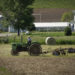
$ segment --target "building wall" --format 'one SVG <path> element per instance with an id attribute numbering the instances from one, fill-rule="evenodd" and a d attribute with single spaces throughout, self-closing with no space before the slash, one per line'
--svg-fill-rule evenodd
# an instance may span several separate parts
<path id="1" fill-rule="evenodd" d="M 36 28 L 37 31 L 64 31 L 64 29 L 68 26 L 70 26 L 72 30 L 73 31 L 75 31 L 74 26 L 73 28 L 73 24 L 71 25 L 68 23 L 70 22 L 35 22 L 34 24 Z M 14 28 L 13 26 L 9 26 L 8 31 L 9 32 L 17 32 Z M 21 32 L 23 31 L 21 30 L 20 30 Z"/>
<path id="2" fill-rule="evenodd" d="M 65 11 L 66 12 L 72 11 L 72 9 L 68 9 L 60 8 L 62 9 L 58 8 L 41 8 L 43 9 L 39 8 L 41 9 L 34 9 L 33 14 L 35 18 L 35 22 L 38 23 L 38 22 L 42 24 L 43 22 L 47 23 L 47 22 L 51 23 L 52 22 L 59 22 L 57 23 L 61 22 L 61 17 Z M 54 28 L 49 27 L 46 27 L 41 29 L 44 29 L 49 30 L 55 28 L 54 29 L 58 28 L 56 29 L 61 30 L 65 28 L 63 27 L 52 27 Z M 11 26 L 9 26 L 8 31 L 11 32 L 15 32 L 16 30 Z M 75 29 L 75 24 L 74 26 L 74 31 Z M 38 30 L 38 27 L 36 27 L 37 28 Z M 74 20 L 75 20 L 75 19 L 74 18 Z M 39 28 L 39 29 L 40 29 L 41 28 Z"/>
<path id="3" fill-rule="evenodd" d="M 42 8 L 38 9 L 34 9 L 33 14 L 35 18 L 35 22 L 61 22 L 61 18 L 63 14 L 63 13 L 67 12 L 72 11 L 72 9 L 68 9 L 60 8 Z"/>
<path id="4" fill-rule="evenodd" d="M 15 32 L 15 31 L 14 27 L 10 25 L 8 28 L 8 32 Z"/>
<path id="5" fill-rule="evenodd" d="M 64 30 L 68 25 L 69 27 L 69 22 L 39 22 L 37 23 L 38 22 L 34 23 L 37 31 L 64 31 Z"/>
<path id="6" fill-rule="evenodd" d="M 74 15 L 74 31 L 75 29 L 75 13 Z"/>

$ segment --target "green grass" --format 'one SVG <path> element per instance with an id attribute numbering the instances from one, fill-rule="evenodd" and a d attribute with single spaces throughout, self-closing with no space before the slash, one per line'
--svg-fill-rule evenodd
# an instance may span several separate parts
<path id="1" fill-rule="evenodd" d="M 32 31 L 30 35 L 26 35 L 24 34 L 22 35 L 23 39 L 23 43 L 27 43 L 27 40 L 28 36 L 31 36 L 33 42 L 37 41 L 38 42 L 41 44 L 45 44 L 45 41 L 46 37 L 51 37 L 55 38 L 56 42 L 56 44 L 75 44 L 75 32 L 72 33 L 72 36 L 66 36 L 65 37 L 64 32 L 37 32 L 33 31 L 33 33 Z M 8 38 L 9 41 L 7 42 L 10 43 L 16 42 L 18 42 L 16 43 L 21 42 L 21 36 L 13 35 L 9 37 Z M 0 40 L 2 39 L 6 39 L 6 37 L 4 38 L 0 38 Z M 4 43 L 1 41 L 0 41 L 0 43 Z"/>
<path id="2" fill-rule="evenodd" d="M 4 67 L 0 66 L 0 75 L 11 75 L 11 73 Z"/>
<path id="3" fill-rule="evenodd" d="M 75 33 L 74 31 L 72 36 L 66 36 L 65 37 L 64 32 L 32 32 L 30 33 L 32 34 L 28 35 L 23 34 L 23 42 L 26 43 L 27 41 L 27 37 L 30 36 L 31 36 L 33 42 L 36 41 L 40 43 L 41 44 L 45 44 L 45 41 L 46 37 L 52 37 L 56 39 L 56 43 L 59 44 L 75 44 Z M 17 35 L 15 38 L 15 42 L 21 42 L 21 36 L 18 37 Z M 14 36 L 10 37 L 9 36 L 10 43 L 14 42 Z"/>
<path id="4" fill-rule="evenodd" d="M 6 71 L 6 68 L 2 67 L 0 67 L 0 71 Z"/>
<path id="5" fill-rule="evenodd" d="M 35 1 L 32 7 L 35 8 L 70 8 L 75 9 L 75 0 L 35 0 Z"/>
<path id="6" fill-rule="evenodd" d="M 41 36 L 41 37 L 45 37 L 52 36 L 50 37 L 59 36 L 64 36 L 64 32 L 32 32 L 32 35 Z"/>

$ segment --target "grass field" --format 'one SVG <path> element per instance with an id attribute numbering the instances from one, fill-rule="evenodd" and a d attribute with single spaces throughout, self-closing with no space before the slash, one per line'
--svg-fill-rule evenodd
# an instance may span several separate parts
<path id="1" fill-rule="evenodd" d="M 62 56 L 53 56 L 52 53 L 44 54 L 39 55 L 41 56 L 29 56 L 27 52 L 22 52 L 18 55 L 20 56 L 12 56 L 11 53 L 11 44 L 0 44 L 0 75 L 75 75 L 75 56 L 74 52 L 73 54 L 68 54 L 64 56 L 60 55 Z M 71 40 L 72 43 L 75 42 L 75 38 L 75 33 L 72 34 L 72 36 L 64 36 L 64 33 L 62 32 L 58 33 L 60 32 L 48 32 L 50 33 L 43 32 L 37 33 L 39 32 L 35 32 L 31 33 L 31 35 L 23 35 L 23 41 L 25 42 L 27 41 L 27 37 L 30 36 L 31 36 L 32 40 L 33 41 L 37 41 L 42 44 L 41 47 L 42 45 L 42 50 L 45 51 L 51 51 L 51 53 L 54 49 L 62 47 L 60 48 L 67 48 L 71 47 L 75 48 L 75 44 L 74 46 L 75 43 L 72 45 L 71 46 L 71 42 L 70 45 L 66 44 L 67 45 L 56 45 L 52 46 L 51 44 L 51 46 L 45 45 L 45 38 L 49 36 L 53 37 L 58 41 L 56 42 L 61 42 L 61 40 L 63 40 L 67 42 L 68 39 L 69 43 Z M 32 7 L 35 8 L 68 8 L 75 9 L 75 0 L 35 0 L 35 2 Z M 12 37 L 9 37 L 10 43 L 14 42 L 14 36 L 10 36 Z M 16 40 L 17 38 L 16 42 L 20 42 L 20 37 L 17 37 L 16 35 Z"/>
<path id="2" fill-rule="evenodd" d="M 15 57 L 11 58 L 7 57 L 9 58 L 4 58 L 2 59 L 3 63 L 4 65 L 5 63 L 5 68 L 9 71 L 7 72 L 11 72 L 11 73 L 7 75 L 75 75 L 75 64 L 74 61 L 75 63 L 75 58 L 58 58 L 60 57 L 56 58 L 52 58 L 46 57 L 47 58 L 43 57 L 39 58 L 40 57 L 31 57 L 17 58 Z M 3 75 L 2 73 L 1 75 Z"/>
<path id="3" fill-rule="evenodd" d="M 41 43 L 42 51 L 45 52 L 43 51 L 48 51 L 51 53 L 43 54 L 42 54 L 38 56 L 31 56 L 27 53 L 29 52 L 21 52 L 20 51 L 19 56 L 12 56 L 11 54 L 11 50 L 12 48 L 11 43 L 14 41 L 13 38 L 16 37 L 16 41 L 19 42 L 20 42 L 20 38 L 21 36 L 19 37 L 15 36 L 16 34 L 9 37 L 9 40 L 12 41 L 8 44 L 5 44 L 1 43 L 0 46 L 0 75 L 6 75 L 4 74 L 9 75 L 75 75 L 75 53 L 69 54 L 67 53 L 64 57 L 63 55 L 57 56 L 53 56 L 52 53 L 53 50 L 61 47 L 62 48 L 71 48 L 69 47 L 75 48 L 75 44 L 73 44 L 67 45 L 69 44 L 63 45 L 45 45 L 44 42 L 46 37 L 49 36 L 53 37 L 58 40 L 60 39 L 61 41 L 61 39 L 66 40 L 73 40 L 74 42 L 75 34 L 74 32 L 72 35 L 73 36 L 64 36 L 64 33 L 62 32 L 33 32 L 29 35 L 27 35 L 23 34 L 23 41 L 25 42 L 27 41 L 27 37 L 30 36 L 31 36 L 33 42 L 34 41 L 39 41 L 37 42 Z"/>
<path id="4" fill-rule="evenodd" d="M 25 35 L 25 34 L 24 32 L 22 36 L 23 40 L 23 43 L 26 43 L 27 41 L 28 36 L 31 36 L 32 40 L 32 42 L 35 42 L 36 41 L 40 43 L 41 44 L 45 45 L 45 41 L 46 37 L 51 37 L 55 38 L 56 41 L 56 45 L 61 45 L 59 44 L 63 45 L 66 44 L 64 45 L 69 44 L 71 44 L 69 45 L 75 44 L 75 38 L 74 40 L 75 36 L 75 32 L 72 33 L 72 36 L 66 36 L 65 37 L 64 32 L 38 32 L 34 31 L 29 34 L 31 35 Z M 8 43 L 13 43 L 14 41 L 17 42 L 21 42 L 21 36 L 17 36 L 16 32 L 15 34 L 11 35 L 13 36 L 6 37 L 8 36 L 4 37 L 0 37 L 0 43 L 3 43 L 3 41 L 8 39 L 9 40 Z"/>
<path id="5" fill-rule="evenodd" d="M 71 48 L 72 47 L 72 48 L 75 48 L 75 45 L 41 45 L 42 48 L 42 52 L 44 52 L 44 51 L 49 51 L 50 53 L 47 54 L 41 54 L 40 57 L 55 57 L 52 55 L 52 51 L 56 49 L 61 47 L 61 48 Z M 12 47 L 11 44 L 0 44 L 0 57 L 14 57 L 11 55 L 11 49 L 12 49 Z M 30 57 L 30 55 L 28 54 L 28 52 L 20 52 L 20 53 L 18 57 L 25 57 L 26 56 L 26 57 Z M 68 54 L 67 56 L 64 56 L 64 57 L 74 57 L 75 56 L 74 52 L 73 54 Z M 61 56 L 62 56 L 62 55 Z M 17 56 L 16 56 L 17 57 Z M 59 57 L 60 57 L 60 56 Z"/>
<path id="6" fill-rule="evenodd" d="M 75 36 L 75 32 L 72 33 L 72 36 L 66 36 L 65 37 L 64 32 L 32 32 L 30 33 L 32 34 L 28 35 L 23 34 L 22 38 L 23 36 L 23 42 L 26 43 L 27 41 L 27 37 L 30 36 L 31 36 L 33 42 L 36 41 L 40 43 L 40 44 L 44 44 L 45 46 L 45 41 L 46 37 L 51 37 L 55 38 L 56 42 L 57 45 L 61 44 L 65 45 L 63 44 L 71 44 L 69 45 L 74 44 L 75 44 L 75 38 L 74 40 Z M 16 42 L 20 42 L 21 40 L 21 36 L 17 37 L 19 36 L 13 36 L 11 37 L 10 35 L 9 39 L 9 43 L 15 42 L 14 41 L 14 37 Z"/>
<path id="7" fill-rule="evenodd" d="M 29 56 L 27 52 L 22 52 L 18 55 L 20 56 L 13 56 L 10 54 L 11 50 L 11 45 L 9 44 L 0 44 L 0 75 L 75 75 L 75 62 L 74 64 L 75 60 L 75 54 L 68 54 L 64 56 L 60 55 L 62 56 L 53 56 L 52 53 L 49 53 L 45 55 L 46 54 L 43 54 L 39 56 Z M 75 45 L 56 45 L 54 46 L 42 45 L 42 50 L 45 51 L 52 51 L 57 48 L 62 47 L 60 48 L 64 48 L 67 47 L 65 48 L 71 47 L 75 48 Z"/>
<path id="8" fill-rule="evenodd" d="M 35 0 L 34 5 L 33 3 L 33 8 L 70 8 L 68 9 L 72 8 L 70 9 L 75 9 L 75 0 L 60 0 L 62 1 L 58 0 Z"/>

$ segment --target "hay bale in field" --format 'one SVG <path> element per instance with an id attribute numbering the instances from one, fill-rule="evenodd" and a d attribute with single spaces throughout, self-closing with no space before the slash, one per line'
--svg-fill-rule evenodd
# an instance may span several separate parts
<path id="1" fill-rule="evenodd" d="M 56 44 L 56 40 L 55 39 L 51 37 L 47 37 L 45 41 L 46 44 L 49 45 L 55 45 Z"/>

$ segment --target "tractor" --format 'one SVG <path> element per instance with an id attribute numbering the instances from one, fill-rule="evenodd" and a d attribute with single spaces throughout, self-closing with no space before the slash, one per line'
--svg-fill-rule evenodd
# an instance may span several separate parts
<path id="1" fill-rule="evenodd" d="M 30 54 L 28 55 L 32 55 L 37 56 L 41 54 L 42 53 L 42 49 L 40 44 L 37 42 L 32 42 L 29 46 L 26 42 L 25 44 L 23 43 L 13 43 L 12 46 L 11 54 L 14 55 L 18 55 L 20 53 L 18 52 L 26 51 Z"/>

